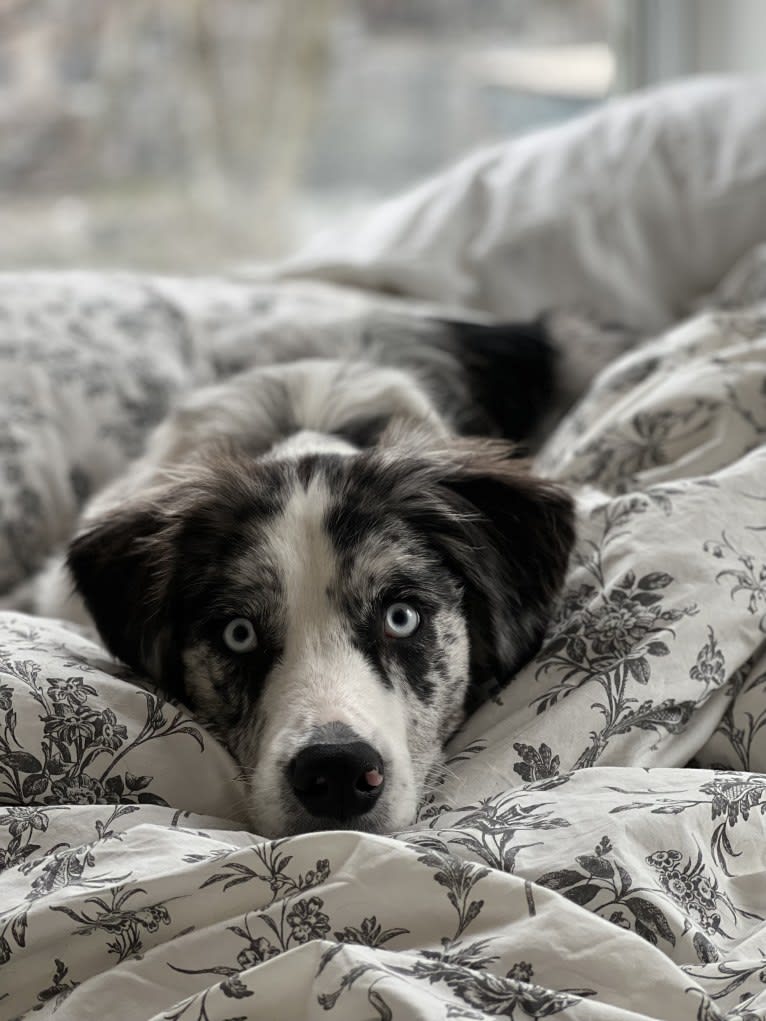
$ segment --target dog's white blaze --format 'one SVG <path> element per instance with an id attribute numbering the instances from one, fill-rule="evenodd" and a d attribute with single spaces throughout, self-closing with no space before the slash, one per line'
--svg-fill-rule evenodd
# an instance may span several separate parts
<path id="1" fill-rule="evenodd" d="M 313 729 L 334 721 L 346 724 L 381 753 L 386 764 L 386 788 L 381 806 L 387 813 L 392 827 L 405 826 L 412 818 L 416 802 L 415 780 L 407 742 L 406 705 L 398 694 L 386 687 L 351 641 L 350 625 L 327 591 L 337 583 L 338 560 L 322 524 L 329 497 L 325 481 L 316 478 L 305 491 L 297 488 L 277 520 L 265 529 L 267 548 L 278 568 L 283 586 L 287 615 L 284 648 L 280 661 L 271 671 L 262 702 L 262 713 L 267 722 L 259 741 L 253 791 L 258 819 L 270 830 L 278 831 L 284 820 L 281 799 L 268 797 L 277 787 L 289 760 L 310 742 Z"/>

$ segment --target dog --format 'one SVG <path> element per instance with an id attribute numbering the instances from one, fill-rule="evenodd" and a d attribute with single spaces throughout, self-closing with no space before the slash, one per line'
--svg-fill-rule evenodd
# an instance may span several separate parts
<path id="1" fill-rule="evenodd" d="M 188 396 L 152 434 L 143 457 L 86 505 L 65 558 L 56 559 L 34 582 L 34 612 L 94 623 L 110 652 L 186 704 L 225 742 L 242 768 L 252 825 L 267 838 L 336 827 L 388 833 L 409 826 L 447 743 L 490 681 L 504 685 L 536 650 L 565 574 L 575 532 L 572 498 L 562 487 L 535 475 L 517 446 L 563 408 L 595 368 L 573 368 L 571 357 L 557 347 L 544 323 L 494 325 L 400 318 L 392 314 L 347 331 L 320 330 L 296 344 L 260 351 L 255 364 Z"/>

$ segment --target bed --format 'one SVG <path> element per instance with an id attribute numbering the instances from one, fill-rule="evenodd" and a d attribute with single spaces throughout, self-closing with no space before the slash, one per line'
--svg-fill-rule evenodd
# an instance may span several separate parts
<path id="1" fill-rule="evenodd" d="M 538 451 L 539 468 L 578 493 L 578 541 L 565 588 L 538 656 L 474 713 L 448 747 L 447 767 L 406 832 L 381 837 L 342 831 L 268 841 L 249 831 L 235 762 L 187 710 L 110 658 L 90 631 L 8 610 L 0 613 L 0 1017 L 174 1021 L 254 1019 L 535 1018 L 689 1021 L 766 1019 L 766 149 L 766 80 L 717 80 L 673 87 L 619 103 L 573 124 L 482 153 L 378 210 L 354 235 L 329 236 L 285 264 L 194 280 L 97 273 L 0 275 L 0 591 L 14 591 L 66 537 L 86 496 L 124 467 L 179 393 L 258 361 L 258 350 L 309 329 L 349 329 L 377 308 L 519 318 L 555 307 L 575 345 L 617 330 L 627 351 L 608 365 Z"/>

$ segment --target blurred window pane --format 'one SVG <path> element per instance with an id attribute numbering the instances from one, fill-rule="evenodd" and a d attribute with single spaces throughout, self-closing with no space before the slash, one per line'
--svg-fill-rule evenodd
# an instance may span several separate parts
<path id="1" fill-rule="evenodd" d="M 24 266 L 115 265 L 199 271 L 284 254 L 318 229 L 432 173 L 476 147 L 570 117 L 605 98 L 615 71 L 608 40 L 609 0 L 161 0 L 0 0 L 0 269 Z"/>

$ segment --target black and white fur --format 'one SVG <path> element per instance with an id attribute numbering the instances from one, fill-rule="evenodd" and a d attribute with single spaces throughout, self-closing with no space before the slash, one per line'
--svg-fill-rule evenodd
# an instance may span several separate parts
<path id="1" fill-rule="evenodd" d="M 347 331 L 321 331 L 294 345 L 259 351 L 258 364 L 193 394 L 152 434 L 144 456 L 86 506 L 66 559 L 53 563 L 35 582 L 35 611 L 94 623 L 112 653 L 185 701 L 223 737 L 242 767 L 253 826 L 267 836 L 341 826 L 388 832 L 411 824 L 428 778 L 482 683 L 508 680 L 538 646 L 550 606 L 563 580 L 574 535 L 572 500 L 561 488 L 534 475 L 507 439 L 524 440 L 556 402 L 571 399 L 572 377 L 541 326 L 487 326 L 385 318 Z M 394 615 L 419 625 L 411 636 L 392 632 Z"/>

